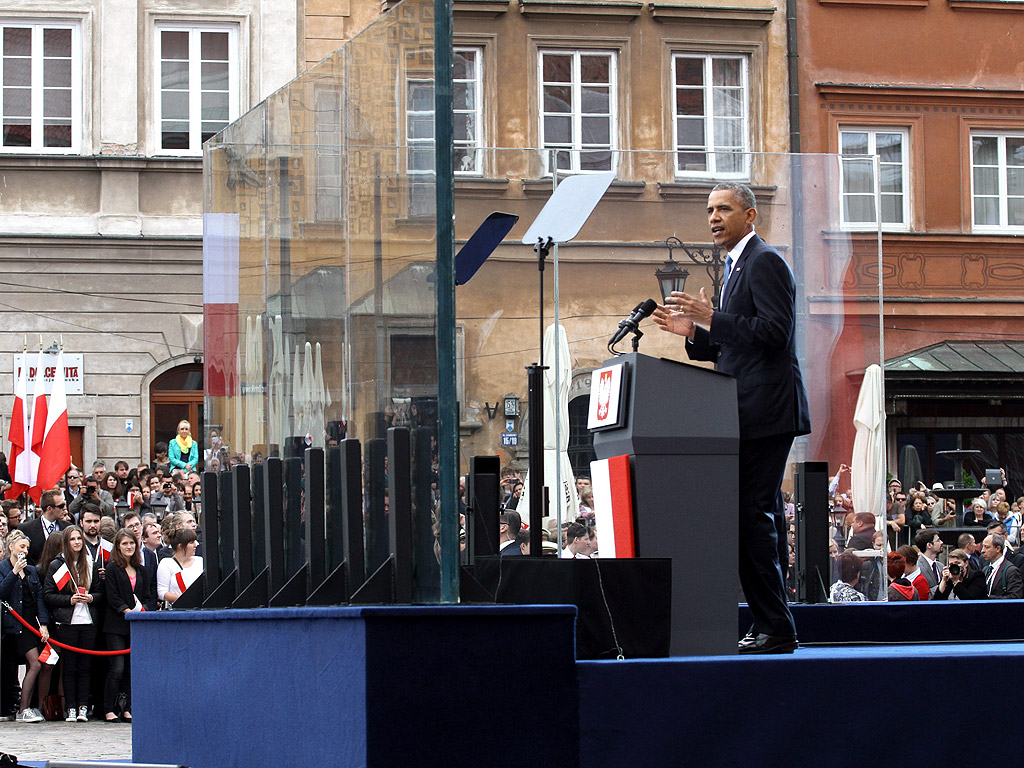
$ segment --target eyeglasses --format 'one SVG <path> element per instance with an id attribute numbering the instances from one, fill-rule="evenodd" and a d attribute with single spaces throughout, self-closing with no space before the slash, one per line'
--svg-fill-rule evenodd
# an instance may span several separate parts
<path id="1" fill-rule="evenodd" d="M 52 507 L 58 509 L 63 509 L 67 507 L 67 503 L 63 503 L 61 504 L 57 504 L 49 505 Z"/>

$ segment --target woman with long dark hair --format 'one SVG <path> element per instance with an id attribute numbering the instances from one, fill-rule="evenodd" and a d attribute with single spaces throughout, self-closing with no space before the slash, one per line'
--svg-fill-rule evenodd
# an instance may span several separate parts
<path id="1" fill-rule="evenodd" d="M 10 612 L 3 608 L 1 622 L 5 647 L 9 647 L 13 636 L 14 651 L 19 658 L 23 658 L 26 665 L 26 673 L 23 682 L 17 722 L 42 722 L 44 718 L 39 710 L 29 707 L 41 666 L 38 656 L 42 646 L 49 638 L 48 628 L 49 616 L 42 594 L 42 586 L 35 568 L 26 562 L 30 543 L 28 538 L 23 532 L 16 530 L 7 535 L 8 557 L 0 562 L 0 599 L 6 602 L 30 625 L 38 625 L 41 639 L 23 626 Z"/>
<path id="2" fill-rule="evenodd" d="M 110 561 L 106 566 L 104 578 L 106 603 L 104 629 L 108 651 L 130 649 L 130 627 L 125 617 L 127 613 L 145 610 L 155 610 L 155 606 L 146 604 L 150 599 L 150 588 L 147 574 L 142 564 L 135 535 L 125 529 L 120 529 L 115 533 Z M 104 718 L 106 722 L 117 722 L 116 703 L 119 696 L 124 695 L 125 703 L 121 718 L 125 722 L 131 722 L 130 661 L 127 654 L 111 656 L 104 691 Z"/>
<path id="3" fill-rule="evenodd" d="M 102 584 L 99 574 L 100 561 L 90 563 L 82 529 L 76 525 L 63 529 L 61 553 L 50 564 L 43 582 L 43 595 L 54 623 L 53 636 L 57 641 L 76 648 L 91 650 L 95 648 Z M 61 649 L 63 691 L 68 722 L 86 722 L 91 669 L 91 655 Z"/>

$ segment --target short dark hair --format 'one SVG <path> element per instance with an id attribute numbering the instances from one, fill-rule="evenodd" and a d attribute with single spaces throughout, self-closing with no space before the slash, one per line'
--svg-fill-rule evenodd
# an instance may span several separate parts
<path id="1" fill-rule="evenodd" d="M 875 517 L 873 513 L 867 512 L 862 512 L 856 514 L 854 518 L 855 521 L 862 524 L 870 524 L 874 527 L 875 521 Z"/>
<path id="2" fill-rule="evenodd" d="M 930 528 L 926 528 L 919 531 L 915 536 L 914 543 L 920 551 L 924 551 L 938 533 L 936 530 Z"/>
<path id="3" fill-rule="evenodd" d="M 744 209 L 756 209 L 756 199 L 754 193 L 748 185 L 740 182 L 721 182 L 713 187 L 712 192 L 724 190 L 733 192 L 737 199 Z"/>
<path id="4" fill-rule="evenodd" d="M 141 517 L 138 512 L 132 510 L 128 510 L 124 515 L 122 519 L 122 527 L 126 528 L 128 521 L 134 518 L 138 518 L 141 524 Z"/>
<path id="5" fill-rule="evenodd" d="M 80 510 L 79 520 L 82 520 L 86 514 L 93 514 L 98 517 L 102 517 L 101 509 L 99 505 L 90 502 L 88 503 L 83 503 Z"/>
<path id="6" fill-rule="evenodd" d="M 839 562 L 842 581 L 848 584 L 852 584 L 856 580 L 860 573 L 862 565 L 861 559 L 856 555 L 850 552 L 845 552 L 839 556 Z"/>
<path id="7" fill-rule="evenodd" d="M 997 520 L 991 522 L 986 526 L 986 530 L 990 532 L 994 531 L 996 529 L 1001 529 L 1005 530 L 1005 524 L 1002 522 Z"/>
<path id="8" fill-rule="evenodd" d="M 125 469 L 130 469 L 130 468 L 127 462 L 123 460 L 119 460 L 114 467 L 115 471 L 121 469 L 122 467 Z"/>
<path id="9" fill-rule="evenodd" d="M 570 543 L 579 538 L 588 538 L 587 527 L 577 522 L 571 522 L 566 530 L 566 542 Z"/>
<path id="10" fill-rule="evenodd" d="M 40 506 L 44 509 L 55 506 L 54 500 L 58 497 L 62 495 L 62 491 L 58 490 L 48 490 L 43 492 L 40 498 Z"/>
<path id="11" fill-rule="evenodd" d="M 508 525 L 511 533 L 515 536 L 522 528 L 522 520 L 520 514 L 514 510 L 508 510 L 499 515 L 499 523 Z"/>
<path id="12" fill-rule="evenodd" d="M 966 548 L 969 543 L 977 544 L 975 537 L 971 533 L 965 532 L 958 537 L 957 542 L 957 546 L 962 550 Z"/>

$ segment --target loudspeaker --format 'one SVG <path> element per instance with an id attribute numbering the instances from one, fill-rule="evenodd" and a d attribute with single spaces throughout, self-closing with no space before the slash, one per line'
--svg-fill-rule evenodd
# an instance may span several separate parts
<path id="1" fill-rule="evenodd" d="M 798 463 L 794 478 L 797 527 L 796 569 L 797 573 L 797 600 L 804 603 L 827 603 L 832 570 L 829 549 L 830 516 L 828 502 L 828 462 L 807 461 Z"/>
<path id="2" fill-rule="evenodd" d="M 470 458 L 470 472 L 467 478 L 466 496 L 469 562 L 475 562 L 478 557 L 497 555 L 500 496 L 500 459 L 496 456 L 475 456 Z"/>

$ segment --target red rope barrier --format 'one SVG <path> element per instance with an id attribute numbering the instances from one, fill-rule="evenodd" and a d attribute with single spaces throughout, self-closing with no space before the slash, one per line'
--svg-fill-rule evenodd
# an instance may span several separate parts
<path id="1" fill-rule="evenodd" d="M 52 644 L 64 649 L 88 655 L 103 656 L 125 655 L 130 653 L 132 649 L 128 649 L 113 651 L 106 651 L 88 650 L 70 646 L 55 640 L 52 637 L 47 641 Z M 41 632 L 36 628 L 32 626 L 25 620 L 8 604 L 5 602 L 1 604 L 23 625 L 41 639 Z"/>

